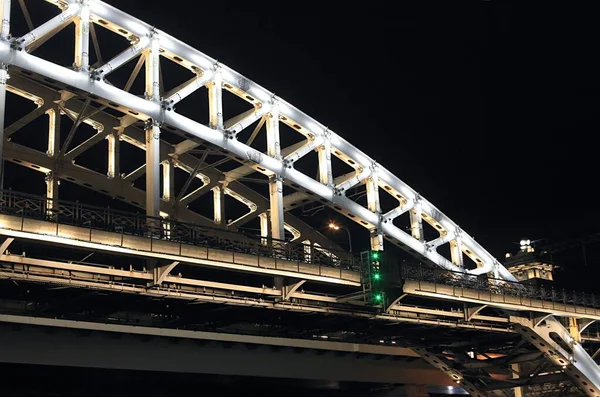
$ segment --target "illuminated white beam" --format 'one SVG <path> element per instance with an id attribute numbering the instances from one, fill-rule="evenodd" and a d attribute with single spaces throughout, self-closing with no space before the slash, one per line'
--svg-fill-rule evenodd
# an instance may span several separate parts
<path id="1" fill-rule="evenodd" d="M 427 248 L 431 250 L 450 242 L 451 241 L 455 238 L 455 234 L 453 233 L 446 233 L 448 234 L 439 237 L 426 243 Z"/>
<path id="2" fill-rule="evenodd" d="M 284 161 L 288 167 L 292 167 L 293 163 L 300 159 L 309 153 L 316 149 L 324 143 L 324 139 L 322 136 L 318 136 L 303 145 L 303 146 L 286 156 L 285 155 Z"/>
<path id="3" fill-rule="evenodd" d="M 16 44 L 20 50 L 24 50 L 35 42 L 43 39 L 57 29 L 69 23 L 75 17 L 79 16 L 81 9 L 81 5 L 74 2 L 70 2 L 66 10 L 65 10 L 58 15 L 16 40 Z"/>
<path id="4" fill-rule="evenodd" d="M 260 108 L 256 109 L 251 109 L 241 115 L 239 121 L 234 122 L 232 126 L 226 129 L 227 134 L 230 139 L 232 139 L 238 135 L 242 131 L 249 126 L 264 116 L 268 112 L 269 112 L 271 107 L 268 105 L 264 105 Z"/>
<path id="5" fill-rule="evenodd" d="M 319 181 L 323 184 L 328 186 L 332 186 L 336 183 L 333 177 L 331 157 L 331 144 L 328 138 L 324 141 L 323 145 L 318 148 L 318 157 L 319 177 Z M 305 196 L 306 196 L 306 193 L 301 193 Z"/>
<path id="6" fill-rule="evenodd" d="M 208 87 L 209 105 L 209 125 L 214 129 L 223 130 L 223 113 L 222 90 L 222 83 L 223 83 L 220 66 L 217 63 L 213 68 L 213 77 Z"/>
<path id="7" fill-rule="evenodd" d="M 402 205 L 395 208 L 382 215 L 382 219 L 384 223 L 390 222 L 408 211 L 412 210 L 413 209 L 415 205 L 415 201 L 411 199 L 411 201 L 406 204 L 407 205 Z"/>
<path id="8" fill-rule="evenodd" d="M 367 206 L 369 210 L 377 214 L 381 214 L 381 210 L 379 198 L 379 190 L 377 174 L 375 168 L 368 178 L 366 183 L 367 193 Z M 383 250 L 383 235 L 378 223 L 370 232 L 370 245 L 372 250 Z"/>
<path id="9" fill-rule="evenodd" d="M 411 233 L 412 237 L 413 237 L 421 242 L 425 242 L 424 241 L 423 221 L 422 216 L 422 204 L 420 199 L 418 199 L 415 204 L 415 206 L 411 209 L 409 213 L 410 217 L 410 225 Z"/>
<path id="10" fill-rule="evenodd" d="M 74 66 L 77 70 L 81 70 L 87 72 L 89 67 L 89 55 L 90 33 L 90 12 L 88 2 L 90 0 L 82 0 L 78 17 L 74 19 L 75 25 L 75 53 Z"/>
<path id="11" fill-rule="evenodd" d="M 361 170 L 356 172 L 355 176 L 352 177 L 339 184 L 335 187 L 336 192 L 340 194 L 345 194 L 345 191 L 357 185 L 362 182 L 371 175 L 371 171 L 370 167 L 366 167 Z"/>
<path id="12" fill-rule="evenodd" d="M 4 40 L 8 40 L 10 33 L 10 22 L 11 4 L 11 0 L 0 0 L 0 18 L 1 22 L 0 39 Z"/>
<path id="13" fill-rule="evenodd" d="M 145 147 L 146 167 L 146 215 L 153 217 L 158 217 L 160 212 L 160 120 L 155 118 L 147 121 L 146 130 L 146 143 Z M 159 49 L 160 47 L 158 34 L 153 33 L 151 37 L 150 50 L 145 54 L 146 58 L 145 62 L 146 68 L 146 89 L 145 96 L 157 106 L 159 106 L 160 96 L 160 64 Z"/>
<path id="14" fill-rule="evenodd" d="M 168 97 L 165 101 L 165 105 L 171 110 L 173 109 L 175 105 L 199 89 L 203 87 L 210 82 L 213 76 L 213 70 L 207 70 L 200 76 L 195 77 L 182 86 L 183 87 Z"/>
<path id="15" fill-rule="evenodd" d="M 144 36 L 131 46 L 120 53 L 103 65 L 95 69 L 92 73 L 92 77 L 97 80 L 101 80 L 107 75 L 125 64 L 140 54 L 149 47 L 151 41 L 149 36 Z"/>
<path id="16" fill-rule="evenodd" d="M 281 171 L 270 177 L 269 186 L 269 196 L 271 228 L 271 235 L 273 239 L 281 240 L 285 239 L 283 200 L 283 187 L 282 172 Z M 281 153 L 280 140 L 279 115 L 279 109 L 275 100 L 271 107 L 271 111 L 267 121 L 267 157 L 276 161 L 281 165 L 283 164 Z"/>

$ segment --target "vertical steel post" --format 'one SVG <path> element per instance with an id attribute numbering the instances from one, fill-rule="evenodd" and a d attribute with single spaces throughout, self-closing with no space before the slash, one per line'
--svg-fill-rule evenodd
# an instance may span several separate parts
<path id="1" fill-rule="evenodd" d="M 159 217 L 160 211 L 160 133 L 159 120 L 150 120 L 146 126 L 146 215 L 152 217 Z M 152 32 L 150 48 L 145 54 L 146 58 L 146 98 L 156 102 L 160 102 L 159 70 L 159 38 L 156 32 Z"/>

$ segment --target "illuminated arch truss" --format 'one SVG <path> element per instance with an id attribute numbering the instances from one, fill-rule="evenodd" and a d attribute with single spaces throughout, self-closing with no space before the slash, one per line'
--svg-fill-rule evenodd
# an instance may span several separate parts
<path id="1" fill-rule="evenodd" d="M 257 216 L 261 218 L 261 232 L 282 239 L 286 229 L 302 241 L 311 241 L 317 247 L 330 246 L 328 240 L 286 210 L 313 200 L 327 206 L 370 230 L 372 249 L 383 249 L 384 239 L 401 247 L 421 259 L 446 269 L 474 274 L 492 273 L 497 278 L 514 281 L 512 274 L 478 243 L 432 204 L 371 158 L 337 134 L 288 103 L 235 71 L 163 32 L 101 1 L 91 0 L 46 0 L 59 8 L 59 14 L 41 25 L 20 37 L 10 37 L 10 0 L 2 2 L 2 28 L 0 44 L 0 62 L 1 104 L 4 109 L 6 90 L 35 101 L 39 107 L 4 131 L 5 140 L 19 128 L 39 116 L 49 115 L 49 145 L 47 155 L 5 141 L 4 158 L 47 173 L 48 196 L 56 197 L 59 179 L 66 179 L 144 207 L 150 216 L 168 215 L 205 224 L 217 224 L 234 228 Z M 74 61 L 72 67 L 62 66 L 36 56 L 34 50 L 70 23 L 75 23 Z M 91 46 L 98 52 L 95 25 L 109 30 L 129 41 L 131 46 L 110 60 L 90 65 Z M 137 96 L 108 82 L 112 72 L 139 57 L 135 70 L 145 67 L 145 96 Z M 79 124 L 86 123 L 96 128 L 97 134 L 71 150 L 53 140 L 61 118 L 56 114 L 63 114 L 75 121 L 67 142 Z M 71 162 L 75 157 L 103 139 L 108 139 L 108 175 L 87 171 Z M 177 113 L 177 105 L 202 87 L 208 87 L 209 105 L 209 126 Z M 162 96 L 160 63 L 165 57 L 195 74 L 193 78 Z M 125 141 L 146 150 L 146 163 L 129 175 L 120 175 L 118 157 L 119 141 Z M 220 172 L 189 153 L 199 147 L 214 148 L 240 163 L 238 168 L 228 172 Z M 215 219 L 207 219 L 186 209 L 188 203 L 206 192 L 212 192 L 215 200 Z M 190 174 L 186 187 L 195 178 L 199 178 L 204 186 L 186 195 L 175 195 L 173 189 L 173 170 L 175 166 Z M 224 194 L 247 204 L 249 212 L 229 225 L 221 217 Z M 266 125 L 267 144 L 263 151 L 258 150 L 239 139 L 240 133 L 257 123 Z M 223 119 L 223 96 L 225 90 L 246 101 L 250 109 L 229 120 Z M 242 183 L 240 179 L 255 172 L 268 176 L 269 197 L 264 197 Z M 294 163 L 314 151 L 318 152 L 318 178 L 310 177 L 295 167 Z M 305 137 L 303 141 L 290 147 L 281 148 L 280 127 L 283 123 Z M 351 173 L 335 177 L 332 171 L 332 155 L 355 169 Z M 367 206 L 360 204 L 347 195 L 349 189 L 366 184 Z M 186 139 L 174 146 L 159 138 L 165 129 Z M 394 197 L 396 207 L 382 212 L 380 199 L 384 194 Z M 131 187 L 131 180 L 146 173 L 146 192 Z M 424 225 L 430 224 L 437 233 L 437 238 L 425 240 Z M 408 225 L 398 227 L 393 220 L 409 213 Z M 121 112 L 124 116 L 116 117 L 104 111 L 109 108 Z M 445 256 L 437 250 L 443 245 L 448 245 L 450 254 Z M 283 195 L 283 185 L 291 186 L 295 193 Z M 87 108 L 91 101 L 103 105 L 101 109 Z M 54 81 L 56 90 L 37 82 Z"/>

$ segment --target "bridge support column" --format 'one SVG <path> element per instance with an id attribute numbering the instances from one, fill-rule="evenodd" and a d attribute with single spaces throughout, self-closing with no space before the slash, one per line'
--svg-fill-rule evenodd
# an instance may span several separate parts
<path id="1" fill-rule="evenodd" d="M 369 210 L 381 216 L 381 211 L 379 198 L 379 194 L 378 177 L 376 171 L 376 166 L 374 165 L 370 176 L 367 181 L 366 185 L 367 189 L 367 205 Z M 377 227 L 370 231 L 371 249 L 374 250 L 383 250 L 383 234 L 380 229 Z"/>
<path id="2" fill-rule="evenodd" d="M 0 188 L 3 188 L 4 172 L 4 160 L 2 156 L 4 144 L 4 130 L 5 114 L 6 96 L 6 92 L 7 80 L 9 79 L 8 70 L 8 66 L 4 64 L 0 64 Z M 4 0 L 4 3 L 7 3 L 7 0 Z M 4 28 L 4 20 L 3 22 L 3 30 Z"/>
<path id="3" fill-rule="evenodd" d="M 160 211 L 160 129 L 158 120 L 152 120 L 146 126 L 146 215 L 153 217 L 159 217 Z M 153 33 L 151 40 L 150 50 L 146 54 L 146 59 L 145 63 L 146 69 L 146 97 L 155 102 L 160 102 L 160 97 L 159 70 L 160 70 L 159 47 L 159 41 L 157 33 Z"/>
<path id="4" fill-rule="evenodd" d="M 223 128 L 223 115 L 222 92 L 222 85 L 221 68 L 217 63 L 214 67 L 214 74 L 212 83 L 208 85 L 209 107 L 209 124 L 211 128 L 222 130 Z"/>
<path id="5" fill-rule="evenodd" d="M 270 232 L 270 219 L 269 214 L 268 212 L 264 212 L 259 215 L 260 223 L 260 234 L 262 238 L 261 240 L 261 244 L 263 245 L 267 245 L 268 243 L 268 238 L 271 233 Z"/>
<path id="6" fill-rule="evenodd" d="M 10 20 L 11 0 L 0 0 L 0 19 L 1 23 L 0 38 L 2 40 L 8 40 L 10 32 Z"/>
<path id="7" fill-rule="evenodd" d="M 119 131 L 115 131 L 107 136 L 108 144 L 108 177 L 112 179 L 115 178 L 120 178 L 120 164 L 119 160 L 120 146 L 120 135 Z"/>
<path id="8" fill-rule="evenodd" d="M 8 70 L 8 66 L 2 63 L 0 66 L 0 189 L 3 188 L 4 172 L 4 161 L 3 156 L 4 136 L 5 111 L 6 99 L 6 90 L 7 80 L 9 79 Z M 5 41 L 9 39 L 10 31 L 10 18 L 11 0 L 0 0 L 0 17 L 1 23 L 0 40 Z"/>
<path id="9" fill-rule="evenodd" d="M 410 217 L 410 223 L 411 233 L 414 238 L 422 242 L 424 241 L 423 227 L 422 220 L 422 205 L 419 198 L 415 198 L 415 206 L 409 211 Z"/>
<path id="10" fill-rule="evenodd" d="M 574 318 L 568 318 L 569 324 L 569 332 L 570 334 L 576 342 L 581 343 L 580 328 L 578 319 Z"/>
<path id="11" fill-rule="evenodd" d="M 53 170 L 45 176 L 47 204 L 47 208 L 49 211 L 48 215 L 52 214 L 51 210 L 55 210 L 58 209 L 59 190 L 59 179 L 56 171 L 58 164 L 60 149 L 61 114 L 58 106 L 54 106 L 45 113 L 49 116 L 48 131 L 48 146 L 47 155 L 53 159 Z"/>
<path id="12" fill-rule="evenodd" d="M 163 183 L 162 200 L 169 202 L 173 199 L 175 195 L 174 184 L 174 177 L 175 165 L 172 159 L 162 162 L 163 172 Z"/>
<path id="13" fill-rule="evenodd" d="M 88 1 L 84 1 L 81 6 L 81 10 L 78 17 L 76 17 L 74 21 L 75 25 L 75 50 L 74 69 L 87 72 L 89 68 L 89 42 L 90 20 L 90 13 Z"/>
<path id="14" fill-rule="evenodd" d="M 219 225 L 226 224 L 225 213 L 225 194 L 224 187 L 221 186 L 213 188 L 214 210 L 214 222 Z"/>
<path id="15" fill-rule="evenodd" d="M 272 239 L 278 241 L 273 241 L 273 247 L 283 249 L 280 246 L 285 238 L 283 202 L 283 180 L 281 175 L 274 175 L 270 178 L 269 185 L 269 209 Z M 267 126 L 267 154 L 276 159 L 281 160 L 280 134 L 279 123 L 279 112 L 277 102 L 273 98 L 272 109 L 268 117 Z M 274 277 L 274 284 L 277 289 L 282 289 L 284 285 L 284 281 L 282 277 Z"/>
<path id="16" fill-rule="evenodd" d="M 47 213 L 50 217 L 52 215 L 53 211 L 58 209 L 59 183 L 59 179 L 54 172 L 50 172 L 45 175 L 46 191 L 46 199 L 47 197 L 46 205 Z"/>
<path id="17" fill-rule="evenodd" d="M 462 247 L 462 240 L 458 232 L 454 240 L 450 241 L 450 250 L 452 263 L 462 268 L 464 264 L 463 258 Z"/>
<path id="18" fill-rule="evenodd" d="M 159 217 L 160 211 L 160 127 L 153 122 L 146 126 L 146 216 Z"/>
<path id="19" fill-rule="evenodd" d="M 47 155 L 55 159 L 60 151 L 60 137 L 61 119 L 60 110 L 58 106 L 53 106 L 52 108 L 47 110 L 46 113 L 49 117 L 48 134 L 48 144 Z"/>
<path id="20" fill-rule="evenodd" d="M 324 144 L 318 149 L 319 177 L 321 183 L 330 186 L 333 184 L 333 179 L 331 157 L 331 144 L 329 140 L 330 139 L 326 139 Z"/>

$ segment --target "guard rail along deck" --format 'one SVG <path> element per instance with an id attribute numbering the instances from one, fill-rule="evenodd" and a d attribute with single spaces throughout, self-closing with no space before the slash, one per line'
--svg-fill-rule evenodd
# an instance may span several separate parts
<path id="1" fill-rule="evenodd" d="M 594 295 L 581 292 L 543 288 L 505 280 L 492 278 L 485 275 L 477 276 L 434 268 L 418 264 L 402 264 L 400 270 L 401 277 L 404 281 L 403 289 L 405 293 L 445 299 L 459 299 L 466 302 L 468 301 L 516 310 L 528 310 L 552 313 L 558 315 L 600 319 L 600 297 Z"/>
<path id="2" fill-rule="evenodd" d="M 128 254 L 153 257 L 227 269 L 272 275 L 291 276 L 315 281 L 360 286 L 359 260 L 346 252 L 339 252 L 305 244 L 238 233 L 170 220 L 61 200 L 56 202 L 44 197 L 10 191 L 0 191 L 0 234 L 13 237 L 40 240 L 53 243 L 79 246 Z"/>

